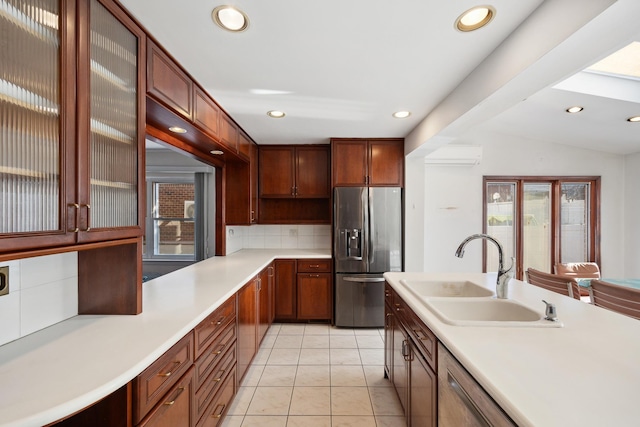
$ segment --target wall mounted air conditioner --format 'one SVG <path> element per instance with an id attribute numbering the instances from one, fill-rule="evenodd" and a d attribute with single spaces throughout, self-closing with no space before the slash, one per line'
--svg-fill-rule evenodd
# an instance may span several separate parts
<path id="1" fill-rule="evenodd" d="M 462 145 L 446 145 L 425 156 L 424 161 L 425 164 L 436 165 L 464 166 L 469 166 L 478 165 L 482 159 L 482 146 Z"/>

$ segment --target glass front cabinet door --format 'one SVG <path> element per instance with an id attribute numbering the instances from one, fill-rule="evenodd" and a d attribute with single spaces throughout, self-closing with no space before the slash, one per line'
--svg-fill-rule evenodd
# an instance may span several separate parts
<path id="1" fill-rule="evenodd" d="M 145 45 L 144 34 L 120 8 L 109 0 L 0 0 L 0 147 L 0 252 L 50 247 L 138 236 L 142 234 L 141 186 L 143 181 Z"/>

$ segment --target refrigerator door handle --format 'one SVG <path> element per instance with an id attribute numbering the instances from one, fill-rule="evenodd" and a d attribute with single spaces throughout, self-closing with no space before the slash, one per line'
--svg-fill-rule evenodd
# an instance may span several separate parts
<path id="1" fill-rule="evenodd" d="M 370 283 L 380 282 L 384 282 L 385 280 L 384 278 L 378 277 L 364 277 L 366 278 L 358 277 L 343 277 L 343 280 L 349 282 Z"/>

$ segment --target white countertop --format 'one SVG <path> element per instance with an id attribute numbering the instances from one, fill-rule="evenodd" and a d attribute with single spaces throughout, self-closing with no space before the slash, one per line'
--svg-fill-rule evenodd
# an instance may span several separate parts
<path id="1" fill-rule="evenodd" d="M 123 386 L 140 373 L 273 260 L 277 258 L 331 258 L 330 250 L 262 249 L 241 251 L 224 257 L 215 257 L 165 275 L 143 284 L 143 312 L 135 316 L 111 315 L 107 316 L 89 315 L 77 316 L 0 347 L 0 426 L 40 426 L 57 420 L 84 408 Z"/>
<path id="2" fill-rule="evenodd" d="M 561 328 L 524 328 L 452 326 L 442 322 L 416 297 L 401 284 L 399 280 L 469 280 L 495 291 L 495 274 L 460 274 L 386 273 L 385 277 L 397 292 L 515 422 L 521 427 L 532 426 L 581 426 L 640 426 L 640 321 L 630 318 L 515 280 L 509 283 L 509 297 L 543 314 L 544 308 L 543 299 L 556 305 L 559 319 L 565 326 Z"/>

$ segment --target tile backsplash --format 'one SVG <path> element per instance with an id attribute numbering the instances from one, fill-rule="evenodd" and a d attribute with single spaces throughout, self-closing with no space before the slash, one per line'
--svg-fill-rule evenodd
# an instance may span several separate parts
<path id="1" fill-rule="evenodd" d="M 74 316 L 78 314 L 78 281 L 77 252 L 71 252 L 60 254 L 50 255 L 4 262 L 0 262 L 0 266 L 9 266 L 9 283 L 10 291 L 7 296 L 0 296 L 0 345 L 22 337 Z"/>
<path id="2" fill-rule="evenodd" d="M 245 248 L 257 248 L 318 249 L 331 249 L 331 225 L 253 225 L 251 226 L 226 226 L 226 253 L 230 254 Z"/>

